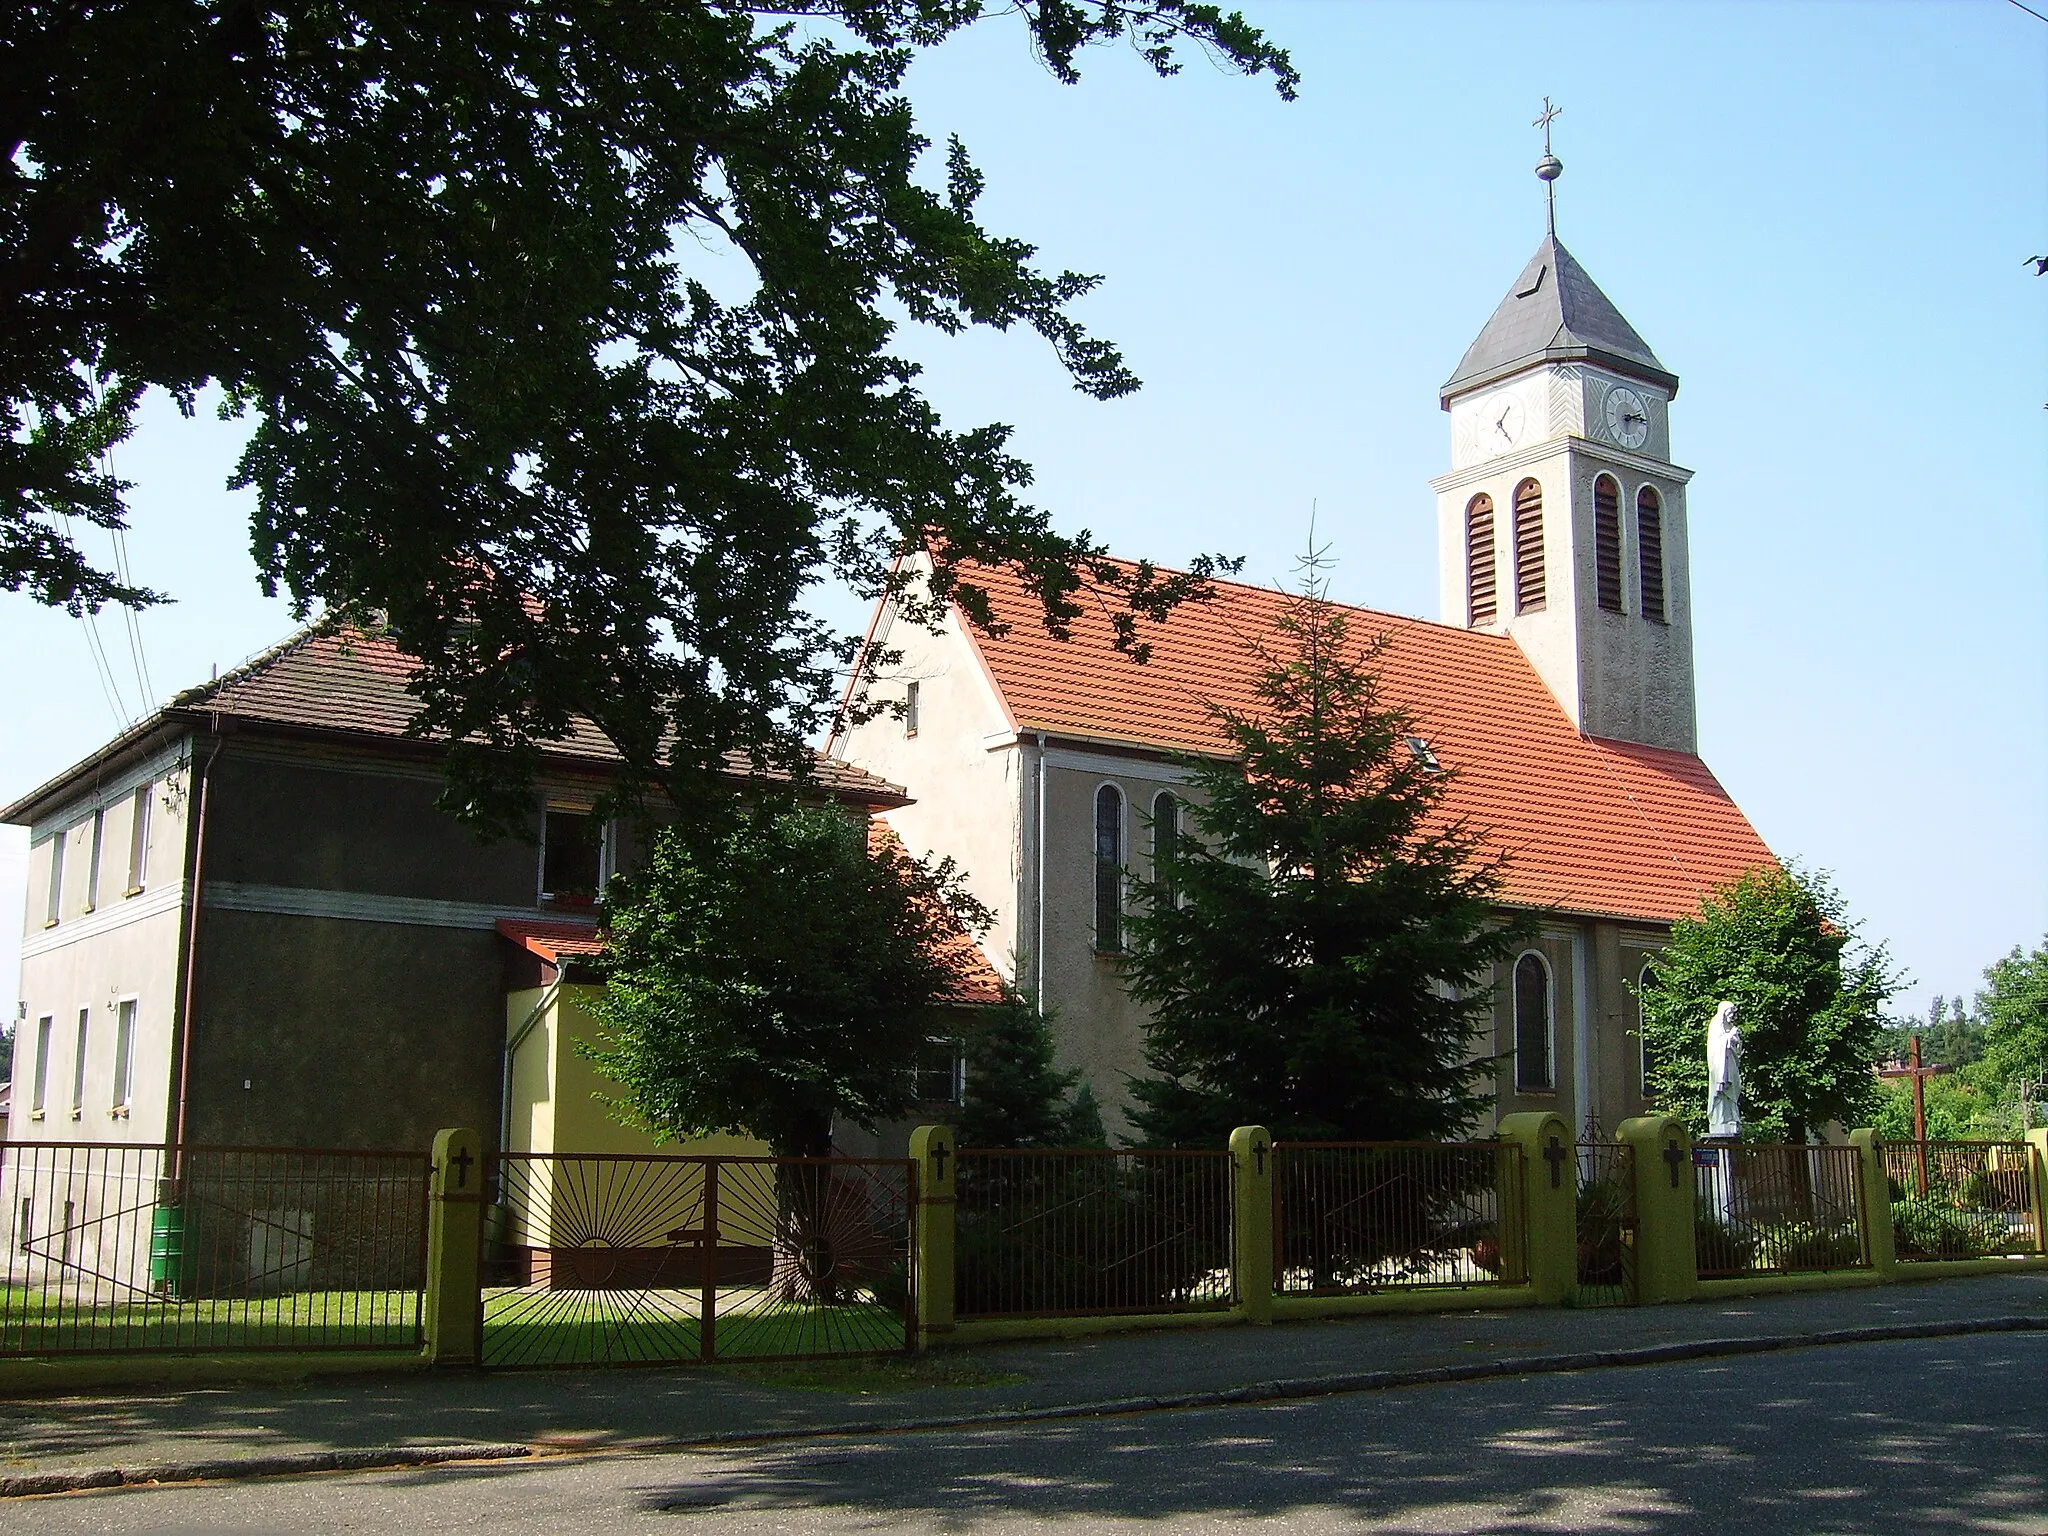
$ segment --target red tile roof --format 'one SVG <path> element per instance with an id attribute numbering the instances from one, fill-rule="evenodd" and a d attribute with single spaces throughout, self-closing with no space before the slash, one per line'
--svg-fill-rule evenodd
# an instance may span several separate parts
<path id="1" fill-rule="evenodd" d="M 950 927 L 949 936 L 941 946 L 940 954 L 952 978 L 951 991 L 940 1001 L 950 1005 L 964 1007 L 993 1006 L 1004 999 L 1003 980 L 967 930 L 955 921 Z M 907 855 L 907 850 L 889 825 L 878 818 L 869 820 L 868 843 L 870 853 L 879 856 L 887 849 Z"/>
<path id="2" fill-rule="evenodd" d="M 591 957 L 602 953 L 605 946 L 594 925 L 545 920 L 499 919 L 496 924 L 497 932 L 551 965 L 559 967 L 563 960 Z"/>
<path id="3" fill-rule="evenodd" d="M 169 708 L 196 714 L 217 714 L 280 726 L 388 738 L 402 738 L 420 703 L 406 688 L 415 664 L 386 639 L 338 626 L 314 625 L 215 681 L 176 696 Z M 874 808 L 909 803 L 900 788 L 852 765 L 814 755 L 818 785 L 837 796 Z M 623 759 L 594 723 L 578 717 L 567 739 L 543 748 L 552 757 L 586 760 L 594 768 L 617 766 Z M 754 771 L 743 753 L 728 754 L 728 768 L 736 777 L 786 781 L 781 770 Z"/>
<path id="4" fill-rule="evenodd" d="M 1514 905 L 1665 922 L 1693 911 L 1708 890 L 1774 857 L 1699 757 L 1580 734 L 1512 639 L 1363 609 L 1345 608 L 1353 642 L 1385 635 L 1390 644 L 1377 663 L 1387 701 L 1406 707 L 1441 764 L 1455 772 L 1444 810 L 1488 832 L 1491 845 L 1509 856 L 1505 896 Z M 1110 615 L 1121 608 L 1113 593 L 1089 602 L 1066 643 L 1047 635 L 1036 598 L 1009 572 L 974 571 L 1008 633 L 992 637 L 967 627 L 1016 727 L 1102 742 L 1202 753 L 1229 752 L 1209 705 L 1256 714 L 1254 643 L 1271 645 L 1285 593 L 1220 581 L 1211 600 L 1178 608 L 1162 626 L 1139 621 L 1152 658 L 1142 666 L 1113 651 Z"/>

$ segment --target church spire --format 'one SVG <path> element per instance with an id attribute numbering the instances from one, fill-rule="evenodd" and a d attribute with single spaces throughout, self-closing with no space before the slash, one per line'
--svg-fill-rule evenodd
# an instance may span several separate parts
<path id="1" fill-rule="evenodd" d="M 1562 162 L 1552 153 L 1551 136 L 1551 123 L 1563 110 L 1552 105 L 1550 98 L 1546 95 L 1543 100 L 1543 110 L 1531 125 L 1542 130 L 1544 142 L 1544 155 L 1535 168 L 1536 175 L 1545 183 L 1547 210 L 1547 231 L 1551 240 L 1556 240 L 1554 185 L 1563 170 Z"/>

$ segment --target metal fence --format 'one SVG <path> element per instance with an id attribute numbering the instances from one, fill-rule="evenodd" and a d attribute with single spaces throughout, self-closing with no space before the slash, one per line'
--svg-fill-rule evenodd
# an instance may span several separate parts
<path id="1" fill-rule="evenodd" d="M 1577 1148 L 1577 1214 L 1576 1296 L 1579 1305 L 1627 1305 L 1635 1302 L 1636 1220 L 1634 1147 L 1624 1142 L 1581 1142 Z"/>
<path id="2" fill-rule="evenodd" d="M 0 1217 L 7 1257 L 0 1273 L 0 1355 L 271 1350 L 406 1349 L 420 1345 L 429 1165 L 424 1154 L 344 1150 L 65 1143 L 0 1143 Z"/>
<path id="3" fill-rule="evenodd" d="M 489 1159 L 484 1250 L 483 1362 L 493 1366 L 652 1364 L 735 1358 L 774 1359 L 903 1352 L 913 1346 L 915 1322 L 910 1222 L 916 1175 L 909 1161 L 819 1158 L 567 1155 L 501 1154 Z"/>
<path id="4" fill-rule="evenodd" d="M 1226 1308 L 1234 1299 L 1231 1271 L 1231 1163 L 1227 1150 L 1122 1151 L 962 1149 L 956 1165 L 956 1315 L 963 1317 L 1161 1312 Z"/>
<path id="5" fill-rule="evenodd" d="M 1519 1189 L 1522 1152 L 1517 1144 L 1487 1143 L 1286 1143 L 1275 1146 L 1275 1288 L 1279 1294 L 1331 1295 L 1428 1286 L 1472 1286 L 1518 1282 L 1526 1277 L 1525 1255 L 1518 1248 L 1519 1224 L 1503 1224 L 1501 1188 Z"/>
<path id="6" fill-rule="evenodd" d="M 2022 1142 L 1904 1141 L 1881 1144 L 1891 1195 L 1891 1212 L 1896 1255 L 1900 1260 L 1945 1260 L 2042 1252 L 2041 1213 L 2036 1209 L 2030 1146 Z"/>
<path id="7" fill-rule="evenodd" d="M 1760 1273 L 1864 1268 L 1869 1264 L 1859 1151 L 1855 1147 L 1811 1145 L 1707 1145 L 1694 1150 L 1696 1272 L 1702 1277 L 1727 1277 Z"/>

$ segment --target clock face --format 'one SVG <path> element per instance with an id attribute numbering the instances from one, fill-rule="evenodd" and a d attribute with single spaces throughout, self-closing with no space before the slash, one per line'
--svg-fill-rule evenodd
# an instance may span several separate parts
<path id="1" fill-rule="evenodd" d="M 1605 402 L 1604 416 L 1607 432 L 1611 440 L 1631 450 L 1643 447 L 1649 434 L 1649 415 L 1646 401 L 1638 392 L 1626 386 L 1615 386 L 1608 391 Z"/>
<path id="2" fill-rule="evenodd" d="M 1525 420 L 1524 408 L 1520 399 L 1511 393 L 1494 396 L 1480 407 L 1479 434 L 1481 450 L 1494 454 L 1505 452 L 1517 444 L 1523 432 Z"/>

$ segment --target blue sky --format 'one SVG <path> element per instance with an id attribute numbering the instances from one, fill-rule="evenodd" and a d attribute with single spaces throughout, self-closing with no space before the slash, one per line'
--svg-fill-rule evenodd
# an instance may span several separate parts
<path id="1" fill-rule="evenodd" d="M 1674 457 L 1697 472 L 1690 493 L 1701 751 L 1777 852 L 1834 873 L 1856 915 L 1914 977 L 1902 1007 L 1976 987 L 1984 964 L 2048 932 L 2048 289 L 2021 258 L 2048 253 L 2048 26 L 2001 0 L 1916 4 L 1358 4 L 1299 0 L 1244 7 L 1293 52 L 1307 79 L 1297 104 L 1191 58 L 1181 78 L 1158 82 L 1122 52 L 1096 56 L 1079 88 L 1060 87 L 1029 57 L 1013 24 L 992 20 L 918 63 L 911 88 L 927 133 L 959 132 L 988 176 L 987 222 L 1038 242 L 1045 264 L 1106 274 L 1080 313 L 1124 348 L 1147 388 L 1111 405 L 1078 397 L 1033 337 L 915 338 L 931 393 L 954 423 L 1011 422 L 1044 506 L 1123 552 L 1173 562 L 1205 549 L 1245 555 L 1250 580 L 1285 580 L 1315 508 L 1343 600 L 1436 617 L 1433 475 L 1448 467 L 1448 430 L 1434 393 L 1542 235 L 1534 114 L 1546 92 L 1558 103 L 1559 235 L 1683 383 L 1673 414 Z M 115 466 L 137 484 L 134 573 L 181 599 L 139 624 L 158 698 L 275 641 L 291 624 L 283 604 L 259 596 L 246 550 L 247 501 L 224 492 L 240 431 L 157 408 Z M 77 622 L 0 597 L 6 731 L 0 733 L 0 802 L 15 797 L 99 745 L 117 727 Z M 0 931 L 18 931 L 19 872 L 18 843 L 0 843 Z M 99 621 L 129 711 L 138 693 L 120 619 Z M 854 624 L 855 606 L 824 593 L 825 611 Z"/>

